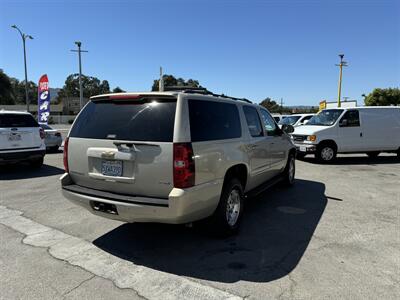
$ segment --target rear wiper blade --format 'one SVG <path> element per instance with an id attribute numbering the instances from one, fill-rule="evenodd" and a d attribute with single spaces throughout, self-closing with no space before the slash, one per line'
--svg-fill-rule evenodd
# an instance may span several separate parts
<path id="1" fill-rule="evenodd" d="M 131 150 L 138 152 L 139 150 L 135 147 L 138 146 L 152 146 L 159 147 L 159 145 L 150 143 L 140 142 L 121 142 L 117 141 L 113 143 L 118 149 L 119 150 L 123 150 L 127 148 L 131 151 L 133 151 Z"/>

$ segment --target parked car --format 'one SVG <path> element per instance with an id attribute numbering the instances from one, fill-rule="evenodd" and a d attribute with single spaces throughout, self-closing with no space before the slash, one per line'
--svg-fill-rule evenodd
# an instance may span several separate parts
<path id="1" fill-rule="evenodd" d="M 400 107 L 366 107 L 327 109 L 321 111 L 321 112 L 310 119 L 307 125 L 296 127 L 292 137 L 298 151 L 298 156 L 303 156 L 307 154 L 315 154 L 316 158 L 323 162 L 329 162 L 335 159 L 337 153 L 365 153 L 372 157 L 376 157 L 382 152 L 388 152 L 397 153 L 400 157 Z"/>
<path id="2" fill-rule="evenodd" d="M 39 124 L 44 131 L 45 133 L 45 141 L 46 149 L 47 149 L 51 151 L 57 151 L 62 144 L 62 136 L 60 132 L 56 130 L 45 124 Z"/>
<path id="3" fill-rule="evenodd" d="M 285 115 L 277 114 L 272 114 L 272 116 L 277 124 L 278 123 L 282 120 L 282 119 L 286 117 Z"/>
<path id="4" fill-rule="evenodd" d="M 66 173 L 61 177 L 62 193 L 66 198 L 99 216 L 129 222 L 189 223 L 206 218 L 214 230 L 222 234 L 232 234 L 238 229 L 243 212 L 245 195 L 252 196 L 281 180 L 288 185 L 294 184 L 295 168 L 295 147 L 286 133 L 280 129 L 268 111 L 260 106 L 244 100 L 188 91 L 184 92 L 125 93 L 104 95 L 93 97 L 76 119 L 64 144 L 64 162 Z M 288 126 L 283 129 L 290 133 L 294 127 Z"/>
<path id="5" fill-rule="evenodd" d="M 296 127 L 298 126 L 307 124 L 307 122 L 316 114 L 292 114 L 294 115 L 289 115 L 279 121 L 278 125 L 280 125 L 280 126 L 284 124 L 289 125 Z"/>
<path id="6" fill-rule="evenodd" d="M 0 110 L 0 164 L 13 163 L 24 161 L 28 161 L 34 167 L 40 167 L 42 166 L 45 154 L 44 132 L 31 114 L 26 112 L 8 111 Z"/>

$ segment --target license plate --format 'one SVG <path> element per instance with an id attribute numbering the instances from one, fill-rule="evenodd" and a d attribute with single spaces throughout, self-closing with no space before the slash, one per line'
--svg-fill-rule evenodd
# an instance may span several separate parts
<path id="1" fill-rule="evenodd" d="M 301 152 L 306 152 L 307 150 L 306 146 L 301 146 L 299 147 Z"/>
<path id="2" fill-rule="evenodd" d="M 21 135 L 17 134 L 12 134 L 10 135 L 9 136 L 9 141 L 20 141 L 21 139 Z"/>
<path id="3" fill-rule="evenodd" d="M 104 175 L 108 176 L 112 176 L 121 177 L 123 172 L 123 165 L 122 161 L 115 160 L 109 161 L 111 160 L 103 160 L 101 166 L 101 173 Z"/>

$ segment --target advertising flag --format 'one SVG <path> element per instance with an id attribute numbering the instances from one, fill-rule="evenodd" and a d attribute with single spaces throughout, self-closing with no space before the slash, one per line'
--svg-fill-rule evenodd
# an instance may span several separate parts
<path id="1" fill-rule="evenodd" d="M 42 124 L 48 124 L 48 120 L 50 115 L 50 99 L 49 84 L 47 75 L 45 74 L 46 75 L 42 75 L 39 81 L 38 88 L 38 122 Z"/>

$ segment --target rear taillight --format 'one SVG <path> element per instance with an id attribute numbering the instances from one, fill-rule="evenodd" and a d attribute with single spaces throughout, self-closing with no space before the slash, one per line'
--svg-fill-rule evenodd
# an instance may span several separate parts
<path id="1" fill-rule="evenodd" d="M 69 173 L 68 158 L 68 148 L 69 138 L 67 137 L 64 142 L 63 159 L 65 171 L 67 173 Z"/>
<path id="2" fill-rule="evenodd" d="M 61 137 L 61 133 L 60 132 L 56 132 L 55 135 L 55 136 L 60 137 Z"/>
<path id="3" fill-rule="evenodd" d="M 45 133 L 43 129 L 44 128 L 39 128 L 40 136 L 41 139 L 44 139 L 45 137 Z"/>
<path id="4" fill-rule="evenodd" d="M 174 187 L 179 188 L 186 188 L 194 186 L 195 182 L 195 165 L 193 151 L 191 143 L 173 143 L 173 167 Z"/>

